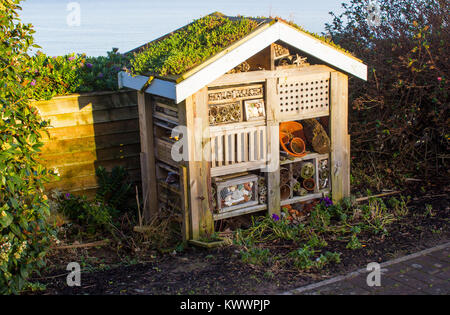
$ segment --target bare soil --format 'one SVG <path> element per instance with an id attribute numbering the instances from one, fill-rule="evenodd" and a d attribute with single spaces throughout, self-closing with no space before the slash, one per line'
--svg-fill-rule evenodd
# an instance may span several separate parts
<path id="1" fill-rule="evenodd" d="M 409 215 L 401 221 L 394 222 L 389 228 L 389 235 L 385 236 L 361 235 L 359 238 L 364 247 L 356 250 L 346 249 L 346 242 L 327 238 L 328 246 L 323 249 L 341 253 L 341 263 L 319 271 L 301 272 L 288 267 L 280 268 L 271 268 L 272 274 L 267 273 L 267 267 L 255 266 L 241 262 L 238 248 L 233 245 L 211 250 L 191 247 L 175 254 L 165 254 L 155 253 L 147 257 L 146 261 L 136 263 L 132 257 L 124 264 L 124 257 L 117 257 L 114 251 L 103 248 L 79 249 L 51 255 L 49 263 L 52 267 L 34 279 L 46 285 L 46 290 L 29 294 L 274 294 L 305 285 L 354 270 L 374 261 L 379 262 L 392 259 L 446 242 L 450 239 L 449 228 L 449 201 L 447 189 L 431 189 L 437 187 L 428 187 L 427 193 L 422 193 L 420 183 L 413 183 L 404 194 L 414 197 L 409 206 Z M 67 272 L 64 267 L 71 261 L 80 260 L 90 261 L 84 264 L 80 287 L 68 287 L 66 283 Z M 273 249 L 281 252 L 295 249 L 290 245 L 282 246 L 278 244 Z M 424 214 L 427 204 L 432 206 L 432 216 Z"/>

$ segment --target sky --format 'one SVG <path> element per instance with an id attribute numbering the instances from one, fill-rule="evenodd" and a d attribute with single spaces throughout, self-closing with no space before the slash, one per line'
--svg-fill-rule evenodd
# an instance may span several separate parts
<path id="1" fill-rule="evenodd" d="M 91 56 L 104 55 L 114 47 L 119 48 L 119 52 L 125 52 L 172 31 L 196 19 L 216 11 L 229 15 L 260 16 L 279 16 L 292 21 L 310 31 L 318 33 L 323 32 L 325 23 L 331 21 L 330 11 L 337 13 L 342 11 L 341 4 L 344 0 L 316 0 L 312 1 L 290 0 L 279 1 L 269 0 L 227 0 L 221 1 L 209 0 L 193 0 L 189 1 L 175 0 L 154 1 L 150 0 L 25 0 L 22 4 L 23 10 L 21 15 L 23 22 L 33 24 L 36 31 L 34 35 L 36 43 L 42 47 L 40 50 L 49 55 L 63 55 L 69 53 L 85 53 Z"/>

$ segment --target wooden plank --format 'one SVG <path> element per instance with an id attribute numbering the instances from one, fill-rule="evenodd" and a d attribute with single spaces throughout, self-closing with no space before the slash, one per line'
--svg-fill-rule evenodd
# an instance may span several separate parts
<path id="1" fill-rule="evenodd" d="M 219 213 L 213 215 L 214 221 L 225 219 L 237 216 L 241 216 L 241 215 L 253 213 L 262 211 L 267 210 L 267 205 L 256 205 L 254 206 L 240 209 L 232 211 L 227 212 Z"/>
<path id="2" fill-rule="evenodd" d="M 334 202 L 340 201 L 344 197 L 349 196 L 350 189 L 349 185 L 350 181 L 349 164 L 350 153 L 349 148 L 348 127 L 348 76 L 339 72 L 331 72 L 331 87 L 330 97 L 331 104 L 330 113 L 331 158 L 330 168 L 331 172 L 331 176 L 332 198 Z"/>
<path id="3" fill-rule="evenodd" d="M 276 120 L 275 112 L 277 104 L 276 90 L 277 78 L 271 78 L 266 80 L 266 104 L 267 126 L 267 145 L 268 147 L 266 167 L 267 176 L 268 200 L 267 199 L 268 207 L 268 211 L 270 215 L 275 214 L 280 215 L 280 187 L 279 156 L 279 124 Z"/>
<path id="4" fill-rule="evenodd" d="M 239 163 L 243 161 L 243 157 L 242 156 L 243 152 L 242 141 L 243 134 L 241 133 L 239 133 L 235 136 L 237 137 L 236 144 L 237 163 Z"/>
<path id="5" fill-rule="evenodd" d="M 215 177 L 216 176 L 220 176 L 232 173 L 241 172 L 263 168 L 264 168 L 266 164 L 265 161 L 246 161 L 248 162 L 244 162 L 226 165 L 218 166 L 211 169 L 211 176 Z"/>
<path id="6" fill-rule="evenodd" d="M 74 152 L 78 152 L 104 149 L 112 147 L 118 147 L 126 145 L 135 144 L 139 143 L 139 132 L 130 132 L 128 133 L 123 133 L 111 135 L 107 135 L 75 138 L 57 141 L 46 142 L 41 151 L 42 155 L 48 155 L 56 153 Z"/>
<path id="7" fill-rule="evenodd" d="M 323 65 L 312 65 L 310 66 L 297 68 L 287 69 L 280 69 L 272 71 L 263 70 L 259 71 L 244 72 L 231 74 L 225 74 L 220 77 L 207 85 L 211 88 L 228 85 L 235 85 L 255 83 L 264 83 L 267 79 L 276 78 L 281 78 L 293 76 L 313 75 L 318 73 L 325 72 L 330 72 L 335 70 L 327 66 Z"/>
<path id="8" fill-rule="evenodd" d="M 155 158 L 154 150 L 153 127 L 152 104 L 152 100 L 151 96 L 142 92 L 138 92 L 139 123 L 140 129 L 141 155 L 141 176 L 143 195 L 143 214 L 144 224 L 149 222 L 153 216 L 157 214 L 158 208 L 156 181 Z"/>
<path id="9" fill-rule="evenodd" d="M 317 193 L 313 193 L 303 196 L 297 196 L 290 199 L 282 200 L 281 202 L 281 206 L 283 206 L 300 202 L 302 202 L 314 199 L 321 198 L 325 195 L 325 196 L 329 194 L 329 190 L 322 190 Z"/>
<path id="10" fill-rule="evenodd" d="M 223 137 L 224 136 L 220 135 L 216 137 L 217 139 L 217 147 L 218 151 L 217 158 L 217 166 L 222 166 L 222 162 L 224 161 L 223 154 L 224 154 L 223 149 Z"/>
<path id="11" fill-rule="evenodd" d="M 147 88 L 145 92 L 151 94 L 156 95 L 170 99 L 175 100 L 176 98 L 176 87 L 175 82 L 168 81 L 155 78 L 151 83 L 149 87 Z"/>
<path id="12" fill-rule="evenodd" d="M 285 23 L 277 23 L 279 26 L 279 39 L 284 42 L 317 58 L 337 68 L 364 80 L 367 80 L 367 66 L 363 64 L 360 60 L 329 45 L 320 40 L 293 27 Z"/>
<path id="13" fill-rule="evenodd" d="M 128 120 L 116 121 L 110 122 L 98 123 L 86 125 L 74 126 L 70 126 L 58 128 L 51 128 L 47 129 L 50 137 L 50 139 L 45 132 L 42 132 L 43 140 L 44 143 L 51 141 L 72 139 L 89 137 L 96 136 L 112 135 L 130 132 L 139 132 L 138 119 L 130 119 Z"/>
<path id="14" fill-rule="evenodd" d="M 136 91 L 131 91 L 128 90 L 124 91 L 115 91 L 99 93 L 79 94 L 74 94 L 63 96 L 56 96 L 49 100 L 31 101 L 31 105 L 36 107 L 42 116 L 55 115 L 77 112 L 91 112 L 94 110 L 105 110 L 122 107 L 137 106 L 137 98 Z"/>
<path id="15" fill-rule="evenodd" d="M 68 164 L 75 164 L 90 161 L 107 161 L 111 160 L 124 159 L 138 155 L 140 151 L 140 144 L 130 144 L 132 145 L 117 146 L 98 150 L 94 150 L 79 152 L 69 152 L 63 153 L 59 152 L 55 152 L 52 154 L 40 155 L 39 158 L 46 166 L 51 167 Z"/>
<path id="16" fill-rule="evenodd" d="M 191 225 L 189 211 L 189 198 L 188 175 L 188 170 L 186 166 L 180 166 L 180 185 L 182 194 L 181 195 L 181 205 L 183 216 L 182 227 L 182 231 L 183 241 L 186 241 L 190 239 L 191 232 L 190 231 Z"/>
<path id="17" fill-rule="evenodd" d="M 138 118 L 138 112 L 136 106 L 127 106 L 129 107 L 115 108 L 106 110 L 90 111 L 75 112 L 57 115 L 44 115 L 42 119 L 50 120 L 50 125 L 55 128 L 90 124 L 107 122 L 125 120 L 134 119 Z"/>
<path id="18" fill-rule="evenodd" d="M 203 157 L 202 150 L 206 141 L 209 141 L 209 135 L 207 129 L 209 126 L 207 96 L 207 89 L 205 87 L 195 94 L 188 97 L 184 109 L 185 124 L 187 128 L 188 156 L 189 192 L 189 198 L 191 225 L 191 238 L 197 240 L 204 236 L 211 235 L 214 229 L 212 215 L 210 208 L 209 191 L 211 184 L 209 180 L 211 179 L 209 162 Z"/>

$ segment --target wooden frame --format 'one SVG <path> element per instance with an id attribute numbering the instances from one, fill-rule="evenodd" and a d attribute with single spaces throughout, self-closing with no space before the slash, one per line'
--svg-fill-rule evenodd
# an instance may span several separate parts
<path id="1" fill-rule="evenodd" d="M 260 120 L 264 120 L 266 116 L 265 109 L 265 103 L 263 98 L 259 98 L 261 99 L 257 99 L 247 100 L 243 101 L 244 110 L 245 116 L 245 120 L 248 121 Z M 250 107 L 254 104 L 259 104 L 258 108 L 262 109 L 262 110 L 261 114 L 255 117 L 250 111 Z"/>
<path id="2" fill-rule="evenodd" d="M 179 190 L 173 192 L 181 197 L 179 207 L 183 220 L 182 234 L 184 240 L 199 240 L 214 233 L 214 222 L 235 216 L 263 211 L 267 211 L 269 215 L 280 214 L 281 206 L 316 199 L 330 194 L 335 203 L 350 194 L 350 138 L 348 134 L 348 76 L 326 65 L 316 65 L 276 69 L 275 64 L 274 42 L 280 40 L 321 59 L 326 63 L 365 80 L 367 67 L 357 60 L 281 22 L 259 28 L 247 39 L 236 44 L 205 62 L 201 67 L 195 68 L 177 79 L 150 78 L 143 76 L 132 77 L 124 73 L 119 74 L 119 85 L 138 89 L 138 100 L 140 128 L 142 182 L 144 206 L 144 217 L 147 223 L 158 209 L 158 186 L 171 190 L 157 181 L 155 165 L 161 161 L 177 169 L 180 177 Z M 329 116 L 330 120 L 329 134 L 331 142 L 331 152 L 327 154 L 310 153 L 304 157 L 280 161 L 279 125 L 282 121 L 299 120 Z M 250 177 L 265 176 L 267 188 L 266 204 L 260 204 L 258 198 L 253 202 L 227 207 L 218 213 L 214 212 L 212 186 L 216 177 L 248 171 Z M 287 200 L 280 200 L 280 166 L 292 168 L 292 163 L 311 159 L 315 167 L 314 179 L 316 184 L 314 191 L 302 196 L 291 195 Z M 240 122 L 227 122 L 210 125 L 210 106 L 224 106 L 238 102 L 241 109 Z M 183 136 L 186 161 L 175 162 L 170 157 L 172 143 L 167 141 L 167 133 L 175 126 L 185 126 L 188 132 Z M 256 64 L 265 64 L 269 69 L 228 74 L 226 72 L 249 58 Z M 319 162 L 328 158 L 329 182 L 325 188 L 319 188 Z M 263 103 L 264 115 L 259 117 L 249 117 L 247 109 L 254 102 Z M 290 85 L 305 82 L 314 88 L 314 93 L 296 94 L 301 92 Z M 300 103 L 302 97 L 314 105 L 306 111 L 292 103 L 297 99 Z M 150 94 L 169 99 L 175 102 L 166 104 L 153 98 Z M 217 182 L 217 204 L 221 187 L 231 182 Z M 323 101 L 315 96 L 322 91 L 328 96 Z M 281 90 L 286 96 L 281 100 Z M 152 105 L 159 106 L 158 112 Z"/>

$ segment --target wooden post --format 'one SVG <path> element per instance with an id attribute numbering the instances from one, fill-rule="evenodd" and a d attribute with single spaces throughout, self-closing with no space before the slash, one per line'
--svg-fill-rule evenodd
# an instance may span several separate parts
<path id="1" fill-rule="evenodd" d="M 203 237 L 210 235 L 214 232 L 214 223 L 210 205 L 211 183 L 209 154 L 210 150 L 204 148 L 209 142 L 209 136 L 208 129 L 209 125 L 207 95 L 207 88 L 203 88 L 193 95 L 189 96 L 186 100 L 185 105 L 185 124 L 187 128 L 188 159 L 187 163 L 188 167 L 189 189 L 189 204 L 191 227 L 191 238 L 197 240 Z M 207 154 L 202 154 L 204 150 Z"/>
<path id="2" fill-rule="evenodd" d="M 268 152 L 267 180 L 268 198 L 267 202 L 269 215 L 275 214 L 280 215 L 281 210 L 280 205 L 280 184 L 279 161 L 279 123 L 276 118 L 277 95 L 276 90 L 277 78 L 268 78 L 266 81 L 266 85 L 265 89 L 266 97 L 267 126 Z"/>
<path id="3" fill-rule="evenodd" d="M 180 173 L 181 200 L 181 206 L 183 218 L 182 223 L 182 233 L 183 241 L 189 240 L 191 235 L 190 230 L 191 225 L 189 211 L 189 193 L 188 170 L 186 166 L 183 165 L 179 167 Z"/>
<path id="4" fill-rule="evenodd" d="M 348 132 L 348 76 L 342 73 L 335 71 L 331 72 L 330 83 L 330 122 L 331 144 L 331 180 L 332 198 L 335 202 L 350 195 L 350 144 Z"/>
<path id="5" fill-rule="evenodd" d="M 152 104 L 152 99 L 150 95 L 140 91 L 138 91 L 138 102 L 139 122 L 140 134 L 141 152 L 140 156 L 141 164 L 141 168 L 143 213 L 144 224 L 148 223 L 153 216 L 157 213 L 158 209 L 157 186 L 155 164 L 153 129 Z"/>

